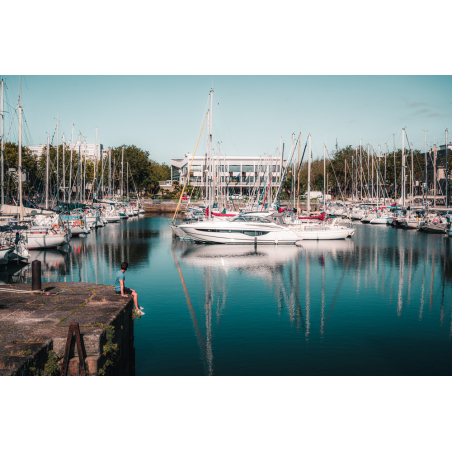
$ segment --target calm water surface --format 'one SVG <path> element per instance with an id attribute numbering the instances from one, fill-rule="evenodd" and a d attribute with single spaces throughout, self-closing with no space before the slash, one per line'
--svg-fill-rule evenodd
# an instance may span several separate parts
<path id="1" fill-rule="evenodd" d="M 32 252 L 32 259 L 41 259 L 44 281 L 86 281 L 112 285 L 120 263 L 125 260 L 130 264 L 125 283 L 139 292 L 139 302 L 147 312 L 135 325 L 136 375 L 450 375 L 452 371 L 452 241 L 443 235 L 430 235 L 378 225 L 357 225 L 354 237 L 345 241 L 303 242 L 303 246 L 266 246 L 256 247 L 201 245 L 173 239 L 167 223 L 169 217 L 149 216 L 127 220 L 101 228 L 85 237 L 72 239 L 67 250 Z M 32 278 L 29 267 L 0 274 L 0 280 L 26 280 Z"/>

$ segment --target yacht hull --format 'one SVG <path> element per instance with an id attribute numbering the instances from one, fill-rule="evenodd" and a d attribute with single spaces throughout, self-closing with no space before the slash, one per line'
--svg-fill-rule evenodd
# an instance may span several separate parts
<path id="1" fill-rule="evenodd" d="M 53 234 L 54 233 L 47 234 L 43 234 L 27 233 L 27 245 L 28 249 L 32 249 L 55 248 L 64 245 L 69 239 L 66 234 L 59 234 L 61 233 Z"/>
<path id="2" fill-rule="evenodd" d="M 229 224 L 226 226 L 214 223 L 210 225 L 201 224 L 180 226 L 180 229 L 189 237 L 197 242 L 204 243 L 227 244 L 234 245 L 247 244 L 272 245 L 277 244 L 286 245 L 292 245 L 301 239 L 294 232 L 282 227 L 277 229 L 264 227 L 254 228 L 242 225 L 235 225 Z"/>

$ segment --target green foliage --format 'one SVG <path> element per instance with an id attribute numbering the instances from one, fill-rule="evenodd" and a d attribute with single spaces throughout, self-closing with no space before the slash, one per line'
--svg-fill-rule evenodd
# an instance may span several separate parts
<path id="1" fill-rule="evenodd" d="M 142 190 L 156 194 L 159 188 L 159 182 L 170 178 L 171 171 L 168 165 L 159 163 L 149 158 L 149 152 L 132 145 L 124 145 L 124 189 L 126 188 L 127 174 L 127 161 L 129 165 L 129 191 Z M 42 153 L 39 159 L 27 148 L 22 147 L 22 160 L 23 172 L 27 173 L 27 181 L 23 182 L 23 188 L 25 196 L 32 195 L 38 191 L 42 193 L 45 185 L 47 152 Z M 85 175 L 87 185 L 92 183 L 96 174 L 95 182 L 91 194 L 91 200 L 101 181 L 103 168 L 103 184 L 107 187 L 109 170 L 107 158 L 96 162 L 81 156 L 81 163 L 80 170 L 81 178 Z M 18 168 L 18 144 L 7 142 L 5 146 L 5 172 L 6 176 L 5 183 L 7 192 L 15 196 L 17 192 L 17 176 L 8 172 L 8 168 Z M 111 159 L 112 185 L 115 190 L 120 189 L 121 179 L 122 145 L 111 149 Z M 65 147 L 64 157 L 66 171 L 63 171 L 63 144 L 58 147 L 58 175 L 61 186 L 69 187 L 69 171 L 71 160 L 71 151 Z M 49 175 L 50 191 L 54 196 L 57 180 L 57 151 L 56 146 L 49 146 Z M 79 160 L 78 151 L 72 151 L 72 183 L 75 183 L 79 169 Z"/>
<path id="2" fill-rule="evenodd" d="M 352 176 L 356 178 L 356 165 L 358 160 L 358 178 L 360 184 L 361 178 L 361 159 L 363 171 L 363 187 L 367 184 L 368 170 L 371 178 L 373 164 L 374 174 L 374 183 L 377 184 L 378 175 L 380 171 L 380 180 L 384 182 L 385 168 L 385 158 L 378 159 L 378 149 L 367 152 L 367 148 L 362 147 L 361 152 L 350 145 L 329 153 L 326 157 L 326 178 L 328 183 L 327 191 L 337 197 L 346 191 L 350 192 L 352 188 Z M 399 149 L 394 152 L 388 152 L 386 158 L 386 185 L 387 189 L 394 186 L 394 177 L 396 176 L 398 185 L 400 183 L 402 160 L 402 151 Z M 324 163 L 323 156 L 311 161 L 311 190 L 323 191 L 324 185 Z M 422 180 L 425 163 L 423 151 L 413 150 L 413 180 Z M 300 180 L 300 194 L 306 193 L 307 189 L 308 169 L 307 156 L 301 166 L 299 174 Z M 290 168 L 284 186 L 284 192 L 290 196 L 292 175 Z M 405 149 L 407 172 L 408 179 L 411 169 L 411 150 Z M 380 154 L 384 156 L 383 148 Z"/>
<path id="3" fill-rule="evenodd" d="M 35 367 L 30 367 L 30 371 L 36 376 L 57 376 L 61 374 L 60 364 L 57 356 L 52 349 L 49 353 L 47 361 L 44 366 L 44 369 L 39 369 Z"/>
<path id="4" fill-rule="evenodd" d="M 115 332 L 113 326 L 107 326 L 106 329 L 106 343 L 103 347 L 103 355 L 106 359 L 104 366 L 98 371 L 98 375 L 106 375 L 108 367 L 112 366 L 118 352 L 118 344 L 114 343 L 114 338 Z"/>

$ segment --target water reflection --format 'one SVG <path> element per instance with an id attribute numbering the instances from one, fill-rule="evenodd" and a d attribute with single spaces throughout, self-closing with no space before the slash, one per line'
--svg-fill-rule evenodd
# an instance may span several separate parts
<path id="1" fill-rule="evenodd" d="M 74 237 L 63 248 L 46 250 L 30 250 L 31 257 L 30 262 L 37 259 L 41 261 L 42 281 L 57 281 L 92 282 L 98 284 L 112 284 L 118 265 L 124 261 L 133 262 L 134 265 L 146 263 L 149 259 L 152 238 L 159 238 L 159 231 L 149 228 L 148 224 L 138 217 L 133 217 L 121 223 L 110 224 L 106 227 L 94 230 L 85 236 Z M 24 283 L 31 279 L 31 265 L 27 265 L 22 272 L 22 279 Z M 13 282 L 11 278 L 6 277 L 6 281 Z"/>
<path id="2" fill-rule="evenodd" d="M 406 313 L 407 319 L 414 321 L 412 307 L 414 303 L 416 322 L 424 320 L 425 296 L 429 298 L 429 310 L 436 313 L 437 328 L 442 328 L 446 312 L 451 315 L 450 336 L 452 334 L 451 285 L 452 264 L 450 258 L 450 240 L 446 237 L 420 234 L 415 231 L 399 231 L 388 228 L 373 229 L 368 226 L 359 227 L 355 238 L 342 241 L 304 241 L 301 247 L 283 246 L 240 247 L 217 245 L 200 245 L 188 242 L 173 241 L 173 255 L 180 272 L 196 268 L 204 286 L 203 293 L 205 297 L 202 313 L 191 306 L 190 311 L 198 338 L 204 338 L 201 346 L 209 374 L 213 374 L 212 313 L 215 306 L 218 323 L 227 301 L 227 288 L 237 283 L 237 278 L 248 278 L 251 292 L 256 285 L 251 278 L 259 278 L 262 284 L 272 289 L 272 297 L 278 306 L 278 315 L 286 313 L 289 322 L 309 342 L 314 327 L 317 332 L 315 339 L 323 339 L 328 333 L 328 326 L 334 317 L 335 310 L 340 309 L 341 319 L 346 311 L 350 319 L 362 314 L 371 327 L 384 331 L 384 325 L 371 325 L 373 320 L 364 310 L 369 309 L 384 313 L 389 312 L 400 318 Z M 205 326 L 200 326 L 202 316 Z"/>

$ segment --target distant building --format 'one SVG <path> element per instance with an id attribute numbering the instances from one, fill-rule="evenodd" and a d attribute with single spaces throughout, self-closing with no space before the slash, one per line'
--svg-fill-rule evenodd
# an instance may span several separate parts
<path id="1" fill-rule="evenodd" d="M 102 144 L 87 143 L 78 141 L 72 145 L 67 145 L 65 149 L 70 151 L 72 146 L 72 150 L 78 154 L 79 150 L 82 157 L 84 156 L 89 159 L 93 160 L 96 159 L 100 160 L 101 151 L 105 158 L 106 153 L 103 148 Z M 46 143 L 45 145 L 31 146 L 28 147 L 35 156 L 40 157 L 43 152 L 46 153 Z"/>
<path id="2" fill-rule="evenodd" d="M 434 171 L 435 165 L 435 154 L 436 156 L 436 182 L 437 180 L 436 192 L 437 196 L 445 196 L 446 192 L 446 146 L 445 144 L 438 147 L 435 146 L 427 152 L 427 174 L 428 194 L 429 196 L 434 194 L 434 179 L 435 175 Z M 448 147 L 449 156 L 452 152 L 452 143 L 448 143 Z M 424 170 L 424 184 L 425 182 L 425 168 Z M 452 168 L 448 168 L 450 174 Z"/>
<path id="3" fill-rule="evenodd" d="M 230 193 L 243 194 L 249 194 L 252 189 L 259 186 L 262 187 L 271 179 L 273 188 L 279 186 L 284 168 L 287 162 L 282 163 L 281 157 L 266 156 L 262 157 L 254 156 L 222 156 L 214 158 L 215 171 L 216 175 L 214 182 L 215 185 L 227 186 Z M 182 186 L 188 177 L 188 184 L 194 187 L 199 187 L 205 189 L 208 182 L 207 175 L 207 157 L 202 155 L 195 156 L 192 163 L 193 154 L 185 154 L 185 158 L 170 159 L 171 173 L 171 181 L 177 181 Z M 190 173 L 187 172 L 191 163 Z"/>

